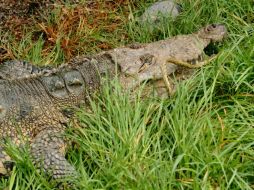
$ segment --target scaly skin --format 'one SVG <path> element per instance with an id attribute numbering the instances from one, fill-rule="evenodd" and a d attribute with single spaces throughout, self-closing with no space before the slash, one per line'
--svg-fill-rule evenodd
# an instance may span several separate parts
<path id="1" fill-rule="evenodd" d="M 14 143 L 21 146 L 25 141 L 31 144 L 31 153 L 34 163 L 41 166 L 46 171 L 53 174 L 53 178 L 61 178 L 75 173 L 74 168 L 64 158 L 66 145 L 62 136 L 66 127 L 68 120 L 63 113 L 66 107 L 77 105 L 81 100 L 85 100 L 99 85 L 99 77 L 95 68 L 90 62 L 82 63 L 79 67 L 87 71 L 91 70 L 88 75 L 84 76 L 77 70 L 75 70 L 65 67 L 60 68 L 56 73 L 52 71 L 48 74 L 35 74 L 28 77 L 24 69 L 24 79 L 19 75 L 10 79 L 4 79 L 0 80 L 0 140 L 10 139 Z M 4 167 L 7 160 L 3 147 L 0 150 L 0 170 L 3 174 L 7 173 Z M 85 90 L 85 86 L 90 86 Z"/>
<path id="2" fill-rule="evenodd" d="M 124 88 L 134 88 L 144 81 L 149 80 L 161 80 L 175 72 L 181 73 L 181 69 L 184 67 L 190 68 L 204 65 L 197 62 L 202 60 L 203 49 L 211 42 L 221 41 L 226 36 L 226 28 L 222 25 L 210 25 L 201 29 L 196 33 L 188 35 L 181 35 L 168 39 L 152 43 L 139 45 L 134 48 L 130 46 L 118 48 L 89 57 L 81 57 L 73 59 L 69 64 L 64 64 L 58 68 L 52 69 L 37 68 L 32 66 L 27 63 L 17 61 L 6 63 L 0 68 L 0 144 L 0 173 L 7 174 L 7 163 L 11 160 L 4 151 L 4 144 L 6 139 L 10 139 L 14 143 L 18 145 L 28 142 L 30 145 L 30 151 L 34 164 L 43 169 L 55 178 L 62 178 L 67 176 L 76 175 L 75 169 L 68 163 L 64 157 L 66 144 L 63 135 L 69 118 L 64 115 L 64 111 L 66 107 L 78 105 L 84 102 L 95 92 L 101 87 L 102 79 L 106 74 L 108 79 L 118 74 L 120 82 Z"/>

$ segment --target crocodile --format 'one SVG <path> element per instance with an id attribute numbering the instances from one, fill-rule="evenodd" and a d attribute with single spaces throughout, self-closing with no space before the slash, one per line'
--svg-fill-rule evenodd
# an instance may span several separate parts
<path id="1" fill-rule="evenodd" d="M 27 62 L 21 61 L 11 61 L 3 63 L 0 67 L 0 173 L 7 175 L 11 159 L 6 150 L 6 143 L 10 142 L 20 147 L 24 144 L 28 144 L 33 163 L 55 179 L 61 179 L 70 176 L 77 176 L 78 174 L 73 165 L 65 159 L 65 155 L 67 143 L 64 137 L 64 132 L 68 126 L 69 118 L 65 113 L 65 108 L 84 104 L 88 104 L 89 99 L 99 92 L 104 83 L 113 77 L 117 77 L 124 89 L 133 89 L 137 87 L 145 81 L 163 80 L 167 84 L 167 77 L 175 73 L 180 72 L 185 69 L 192 69 L 201 67 L 210 61 L 204 57 L 204 49 L 209 43 L 222 41 L 225 37 L 227 33 L 226 27 L 221 24 L 212 24 L 198 30 L 196 33 L 185 35 L 178 35 L 174 37 L 150 43 L 129 45 L 102 52 L 91 56 L 83 56 L 77 57 L 67 63 L 55 68 L 43 68 L 34 66 Z"/>

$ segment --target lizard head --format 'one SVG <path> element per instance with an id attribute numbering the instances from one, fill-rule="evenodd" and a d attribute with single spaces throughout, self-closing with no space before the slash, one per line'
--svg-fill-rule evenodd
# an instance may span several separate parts
<path id="1" fill-rule="evenodd" d="M 207 26 L 203 28 L 202 28 L 198 31 L 198 35 L 200 38 L 207 39 L 213 42 L 216 42 L 221 41 L 225 38 L 227 34 L 227 30 L 225 26 L 226 25 L 220 24 L 211 24 Z"/>

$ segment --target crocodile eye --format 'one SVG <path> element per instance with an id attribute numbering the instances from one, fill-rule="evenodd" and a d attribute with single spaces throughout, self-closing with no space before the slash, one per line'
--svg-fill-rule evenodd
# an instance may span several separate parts
<path id="1" fill-rule="evenodd" d="M 69 81 L 68 86 L 82 86 L 83 85 L 82 81 L 77 78 L 72 79 L 74 80 Z"/>
<path id="2" fill-rule="evenodd" d="M 59 81 L 57 81 L 54 86 L 56 90 L 60 90 L 64 88 L 65 86 L 63 82 Z"/>
<path id="3" fill-rule="evenodd" d="M 64 79 L 68 89 L 72 94 L 79 95 L 83 93 L 85 89 L 84 87 L 85 85 L 84 81 L 81 75 L 77 70 L 72 70 L 74 71 L 69 71 L 63 74 L 65 75 L 63 77 Z"/>
<path id="4" fill-rule="evenodd" d="M 51 76 L 46 76 L 42 77 L 42 81 L 45 87 L 46 88 L 47 88 L 50 94 L 56 97 L 61 98 L 66 98 L 68 95 L 68 93 L 64 83 L 64 80 L 60 77 L 56 75 L 49 75 Z"/>

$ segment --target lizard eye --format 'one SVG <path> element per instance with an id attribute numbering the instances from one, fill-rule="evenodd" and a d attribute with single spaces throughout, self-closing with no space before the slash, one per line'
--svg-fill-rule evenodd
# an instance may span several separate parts
<path id="1" fill-rule="evenodd" d="M 64 81 L 60 76 L 54 75 L 49 75 L 51 76 L 46 76 L 42 77 L 42 81 L 46 89 L 47 88 L 50 94 L 54 96 L 60 98 L 66 98 L 68 95 L 68 93 L 64 83 Z"/>
<path id="2" fill-rule="evenodd" d="M 211 24 L 212 27 L 215 28 L 218 26 L 215 24 Z"/>
<path id="3" fill-rule="evenodd" d="M 81 75 L 77 70 L 72 70 L 74 71 L 69 71 L 63 74 L 65 75 L 63 77 L 64 79 L 68 89 L 72 94 L 79 95 L 83 93 L 85 88 L 84 89 L 85 83 Z"/>
<path id="4" fill-rule="evenodd" d="M 213 28 L 210 24 L 206 29 L 207 32 L 210 32 Z"/>
<path id="5" fill-rule="evenodd" d="M 215 29 L 216 29 L 217 25 L 216 24 L 212 24 L 206 27 L 206 31 L 209 32 Z"/>

